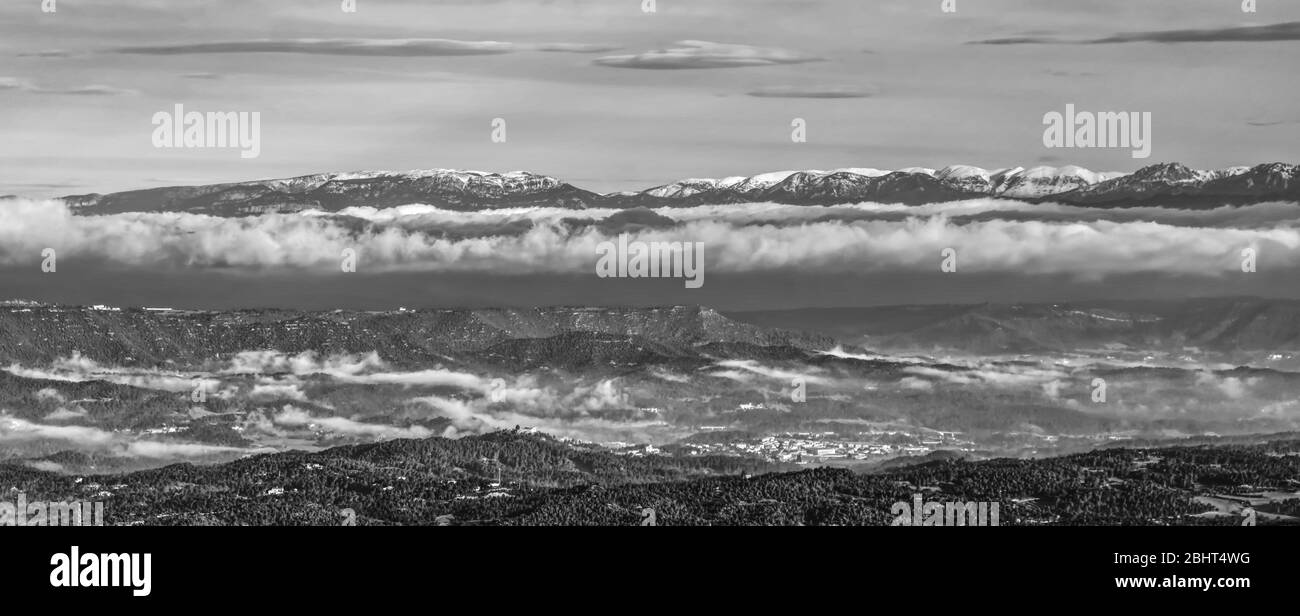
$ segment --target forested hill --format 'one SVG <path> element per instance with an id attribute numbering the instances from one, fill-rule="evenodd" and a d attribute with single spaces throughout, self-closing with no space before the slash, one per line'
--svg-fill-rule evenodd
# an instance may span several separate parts
<path id="1" fill-rule="evenodd" d="M 926 502 L 999 502 L 1001 524 L 1239 524 L 1242 506 L 1257 510 L 1259 524 L 1295 524 L 1300 514 L 1300 441 L 1293 438 L 1263 443 L 1108 449 L 1056 458 L 1028 460 L 999 459 L 983 461 L 941 460 L 869 474 L 829 468 L 789 471 L 744 458 L 617 454 L 602 448 L 509 430 L 455 440 L 436 438 L 341 447 L 314 453 L 290 452 L 255 456 L 207 468 L 186 464 L 126 474 L 73 476 L 35 470 L 17 463 L 0 464 L 0 492 L 25 492 L 28 500 L 104 500 L 107 524 L 339 525 L 355 514 L 356 524 L 593 525 L 636 525 L 653 509 L 657 525 L 889 525 L 892 505 L 922 494 Z"/>

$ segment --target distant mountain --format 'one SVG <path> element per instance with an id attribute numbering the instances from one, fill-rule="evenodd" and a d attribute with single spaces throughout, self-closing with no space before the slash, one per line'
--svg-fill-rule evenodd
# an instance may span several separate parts
<path id="1" fill-rule="evenodd" d="M 1124 174 L 1110 172 L 1104 173 L 1095 172 L 1076 166 L 1068 166 L 1057 168 L 1040 166 L 1027 169 L 1015 168 L 990 175 L 990 186 L 987 192 L 997 197 L 1022 199 L 1043 198 L 1089 187 Z"/>
<path id="2" fill-rule="evenodd" d="M 920 349 L 946 349 L 988 354 L 1011 353 L 1063 352 L 1108 347 L 1153 350 L 1179 350 L 1192 347 L 1204 351 L 1221 353 L 1287 351 L 1300 350 L 1300 301 L 1253 298 L 1207 298 L 1175 301 L 1105 301 L 1049 304 L 997 304 L 898 306 L 728 313 L 734 318 L 766 327 L 802 328 L 868 347 Z"/>
<path id="3" fill-rule="evenodd" d="M 698 306 L 647 308 L 581 308 L 565 307 L 391 311 L 387 312 L 270 310 L 204 311 L 87 308 L 22 304 L 0 305 L 0 363 L 41 364 L 75 354 L 107 364 L 198 366 L 245 350 L 272 349 L 286 353 L 357 354 L 379 350 L 384 359 L 399 365 L 421 365 L 459 359 L 523 369 L 539 366 L 574 368 L 665 363 L 695 364 L 710 358 L 795 359 L 842 344 L 881 349 L 946 349 L 985 354 L 1059 352 L 1105 348 L 1177 351 L 1187 348 L 1216 353 L 1300 351 L 1300 301 L 1253 298 L 1207 298 L 1171 301 L 1104 301 L 1046 304 L 922 305 L 722 313 Z"/>
<path id="4" fill-rule="evenodd" d="M 1174 205 L 1188 207 L 1244 204 L 1269 200 L 1300 200 L 1300 166 L 1280 164 L 1262 165 L 1250 168 L 1240 167 L 1217 171 L 1198 171 L 1173 162 L 1146 167 L 1132 174 L 1081 187 L 1069 192 L 1051 196 L 1049 200 L 1094 207 L 1121 207 L 1139 205 Z"/>
<path id="5" fill-rule="evenodd" d="M 265 310 L 246 310 L 221 312 L 33 306 L 0 306 L 0 362 L 43 363 L 76 354 L 111 365 L 198 365 L 245 350 L 270 349 L 292 354 L 310 351 L 323 354 L 379 352 L 385 360 L 399 364 L 421 365 L 446 361 L 450 355 L 496 363 L 563 366 L 660 361 L 701 357 L 704 352 L 718 352 L 714 345 L 741 345 L 752 350 L 770 347 L 818 350 L 834 347 L 834 341 L 826 336 L 765 328 L 732 320 L 709 308 L 686 306 L 655 308 L 564 308 L 425 310 L 381 312 Z"/>
<path id="6" fill-rule="evenodd" d="M 319 174 L 292 178 L 190 187 L 170 187 L 114 193 L 106 195 L 94 194 L 65 197 L 65 201 L 82 214 L 110 214 L 131 211 L 180 211 L 221 216 L 242 216 L 276 212 L 295 212 L 312 209 L 334 211 L 353 206 L 387 207 L 415 203 L 429 203 L 453 210 L 470 210 L 538 206 L 581 208 L 599 199 L 598 195 L 573 187 L 554 178 L 522 172 L 503 174 L 435 169 L 409 172 L 368 172 Z"/>
<path id="7" fill-rule="evenodd" d="M 912 168 L 890 171 L 868 168 L 774 172 L 747 177 L 683 180 L 637 192 L 600 194 L 580 189 L 555 178 L 517 171 L 501 174 L 440 169 L 405 172 L 366 172 L 321 174 L 282 179 L 202 186 L 158 188 L 117 193 L 68 196 L 64 199 L 80 214 L 110 214 L 131 211 L 183 211 L 221 216 L 245 216 L 271 212 L 334 211 L 356 206 L 382 208 L 418 202 L 461 211 L 519 207 L 591 208 L 682 207 L 701 205 L 770 202 L 798 205 L 826 205 L 873 202 L 913 205 L 986 197 L 1098 207 L 1156 206 L 1200 208 L 1278 200 L 1300 201 L 1300 166 L 1276 163 L 1211 171 L 1194 170 L 1177 163 L 1160 163 L 1129 174 L 1091 171 L 1077 166 L 996 169 L 957 165 L 938 169 Z"/>

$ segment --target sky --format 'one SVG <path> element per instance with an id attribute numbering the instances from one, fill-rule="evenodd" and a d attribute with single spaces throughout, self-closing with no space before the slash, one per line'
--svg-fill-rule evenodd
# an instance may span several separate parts
<path id="1" fill-rule="evenodd" d="M 0 192 L 36 198 L 171 185 L 212 183 L 364 169 L 450 168 L 543 173 L 597 191 L 637 190 L 689 177 L 719 177 L 791 169 L 940 167 L 956 163 L 987 167 L 1078 164 L 1098 171 L 1130 171 L 1160 161 L 1178 161 L 1200 169 L 1294 160 L 1300 129 L 1300 82 L 1294 75 L 1300 3 L 1258 0 L 1256 13 L 1243 13 L 1241 0 L 1075 0 L 1071 1 L 955 0 L 956 12 L 944 13 L 939 0 L 657 0 L 648 14 L 641 0 L 356 0 L 356 13 L 345 13 L 337 0 L 217 1 L 181 0 L 57 0 L 55 13 L 42 12 L 40 0 L 9 0 L 0 7 Z M 1151 112 L 1153 120 L 1151 159 L 1135 159 L 1124 149 L 1048 149 L 1042 144 L 1043 115 L 1069 103 L 1082 110 Z M 189 110 L 261 112 L 261 156 L 245 160 L 236 150 L 154 148 L 152 115 L 178 104 Z M 807 142 L 791 141 L 791 121 L 799 117 L 807 124 Z M 491 140 L 494 118 L 506 120 L 506 143 Z"/>

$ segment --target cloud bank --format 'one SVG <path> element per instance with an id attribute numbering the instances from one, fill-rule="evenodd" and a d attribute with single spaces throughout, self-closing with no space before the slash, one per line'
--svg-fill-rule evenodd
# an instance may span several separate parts
<path id="1" fill-rule="evenodd" d="M 975 41 L 970 44 L 995 45 L 1047 44 L 1110 44 L 1144 42 L 1157 43 L 1230 42 L 1271 42 L 1300 40 L 1300 22 L 1286 22 L 1254 26 L 1196 29 L 1161 30 L 1120 33 L 1100 38 L 1077 40 L 1035 36 L 1008 37 Z"/>
<path id="2" fill-rule="evenodd" d="M 166 45 L 132 46 L 116 48 L 116 53 L 148 55 L 179 55 L 245 53 L 272 53 L 350 56 L 425 57 L 495 55 L 532 50 L 546 52 L 590 53 L 606 52 L 618 48 L 610 45 L 559 42 L 535 44 L 518 44 L 496 41 L 469 41 L 433 38 L 384 39 L 369 38 L 322 39 L 299 38 L 295 39 L 266 39 Z"/>
<path id="3" fill-rule="evenodd" d="M 866 98 L 872 96 L 876 93 L 874 89 L 869 87 L 848 85 L 811 85 L 809 86 L 770 86 L 756 89 L 748 92 L 749 96 L 764 98 L 801 98 L 824 99 L 853 98 Z"/>
<path id="4" fill-rule="evenodd" d="M 594 60 L 597 65 L 619 68 L 672 70 L 683 69 L 705 69 L 736 68 L 796 64 L 819 61 L 823 58 L 794 51 L 777 48 L 689 40 L 676 43 L 677 47 L 634 54 L 607 56 Z"/>
<path id="5" fill-rule="evenodd" d="M 1300 234 L 1294 205 L 1269 205 L 1211 211 L 1121 214 L 1121 220 L 1102 220 L 1095 214 L 1045 206 L 1039 213 L 992 198 L 917 208 L 871 204 L 842 208 L 763 205 L 658 211 L 678 224 L 669 228 L 642 228 L 628 233 L 630 242 L 703 242 L 706 269 L 713 273 L 794 272 L 832 273 L 937 271 L 944 250 L 956 251 L 958 271 L 984 273 L 1057 274 L 1096 281 L 1112 275 L 1142 273 L 1211 277 L 1240 272 L 1245 249 L 1254 250 L 1258 269 L 1300 267 Z M 234 269 L 252 275 L 267 271 L 304 270 L 337 274 L 344 249 L 356 251 L 358 273 L 411 271 L 520 275 L 543 274 L 594 275 L 601 242 L 617 241 L 617 234 L 594 225 L 567 225 L 555 210 L 458 214 L 464 221 L 425 206 L 408 215 L 373 210 L 373 218 L 386 222 L 358 225 L 356 219 L 324 215 L 272 214 L 239 219 L 181 213 L 130 213 L 92 217 L 75 216 L 61 201 L 0 200 L 0 214 L 9 223 L 0 228 L 0 266 L 38 267 L 45 249 L 54 248 L 60 260 L 85 259 L 136 268 L 183 269 Z M 466 237 L 446 234 L 469 222 L 514 225 L 508 233 Z"/>

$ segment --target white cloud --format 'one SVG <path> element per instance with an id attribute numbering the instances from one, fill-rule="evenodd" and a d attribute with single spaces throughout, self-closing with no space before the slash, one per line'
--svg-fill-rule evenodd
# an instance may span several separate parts
<path id="1" fill-rule="evenodd" d="M 887 220 L 820 220 L 786 223 L 741 223 L 667 211 L 683 219 L 676 228 L 633 232 L 633 241 L 696 241 L 704 243 L 706 269 L 715 272 L 815 271 L 820 273 L 935 272 L 943 248 L 956 250 L 960 271 L 972 273 L 1056 274 L 1094 280 L 1117 274 L 1159 273 L 1214 277 L 1240 271 L 1241 250 L 1256 247 L 1261 271 L 1300 266 L 1300 228 L 1279 221 L 1266 228 L 1211 228 L 1150 222 L 1003 220 L 954 221 L 944 213 Z M 91 217 L 73 216 L 63 203 L 20 200 L 0 201 L 0 214 L 9 223 L 0 228 L 0 265 L 26 263 L 45 247 L 58 246 L 60 258 L 81 257 L 140 267 L 243 268 L 254 272 L 269 268 L 336 268 L 343 248 L 355 248 L 369 271 L 477 272 L 503 274 L 593 274 L 600 242 L 615 239 L 588 225 L 574 230 L 559 224 L 537 224 L 521 234 L 448 239 L 391 225 L 356 229 L 331 217 L 275 214 L 241 218 L 222 218 L 180 213 L 136 213 Z M 788 209 L 766 209 L 769 217 L 803 216 Z M 959 208 L 988 207 L 995 199 L 954 206 Z M 540 212 L 541 219 L 554 217 L 552 212 Z M 735 205 L 732 210 L 743 211 L 750 206 Z"/>
<path id="2" fill-rule="evenodd" d="M 401 438 L 426 438 L 433 436 L 433 432 L 421 426 L 400 427 L 383 424 L 366 423 L 343 417 L 320 417 L 312 416 L 306 411 L 287 404 L 272 420 L 277 425 L 295 428 L 305 428 L 324 431 L 347 436 L 362 436 L 385 440 Z"/>
<path id="3" fill-rule="evenodd" d="M 220 384 L 219 380 L 201 377 L 196 373 L 186 374 L 175 372 L 171 373 L 143 368 L 115 367 L 105 367 L 75 351 L 70 357 L 56 359 L 48 369 L 24 367 L 16 363 L 1 369 L 18 377 L 71 382 L 103 381 L 121 385 L 171 392 L 190 392 L 200 384 L 209 391 L 213 391 Z"/>
<path id="4" fill-rule="evenodd" d="M 702 69 L 735 68 L 814 62 L 822 58 L 799 52 L 775 48 L 692 40 L 676 42 L 677 47 L 648 51 L 644 53 L 601 57 L 594 62 L 599 65 L 621 68 L 648 69 Z"/>

